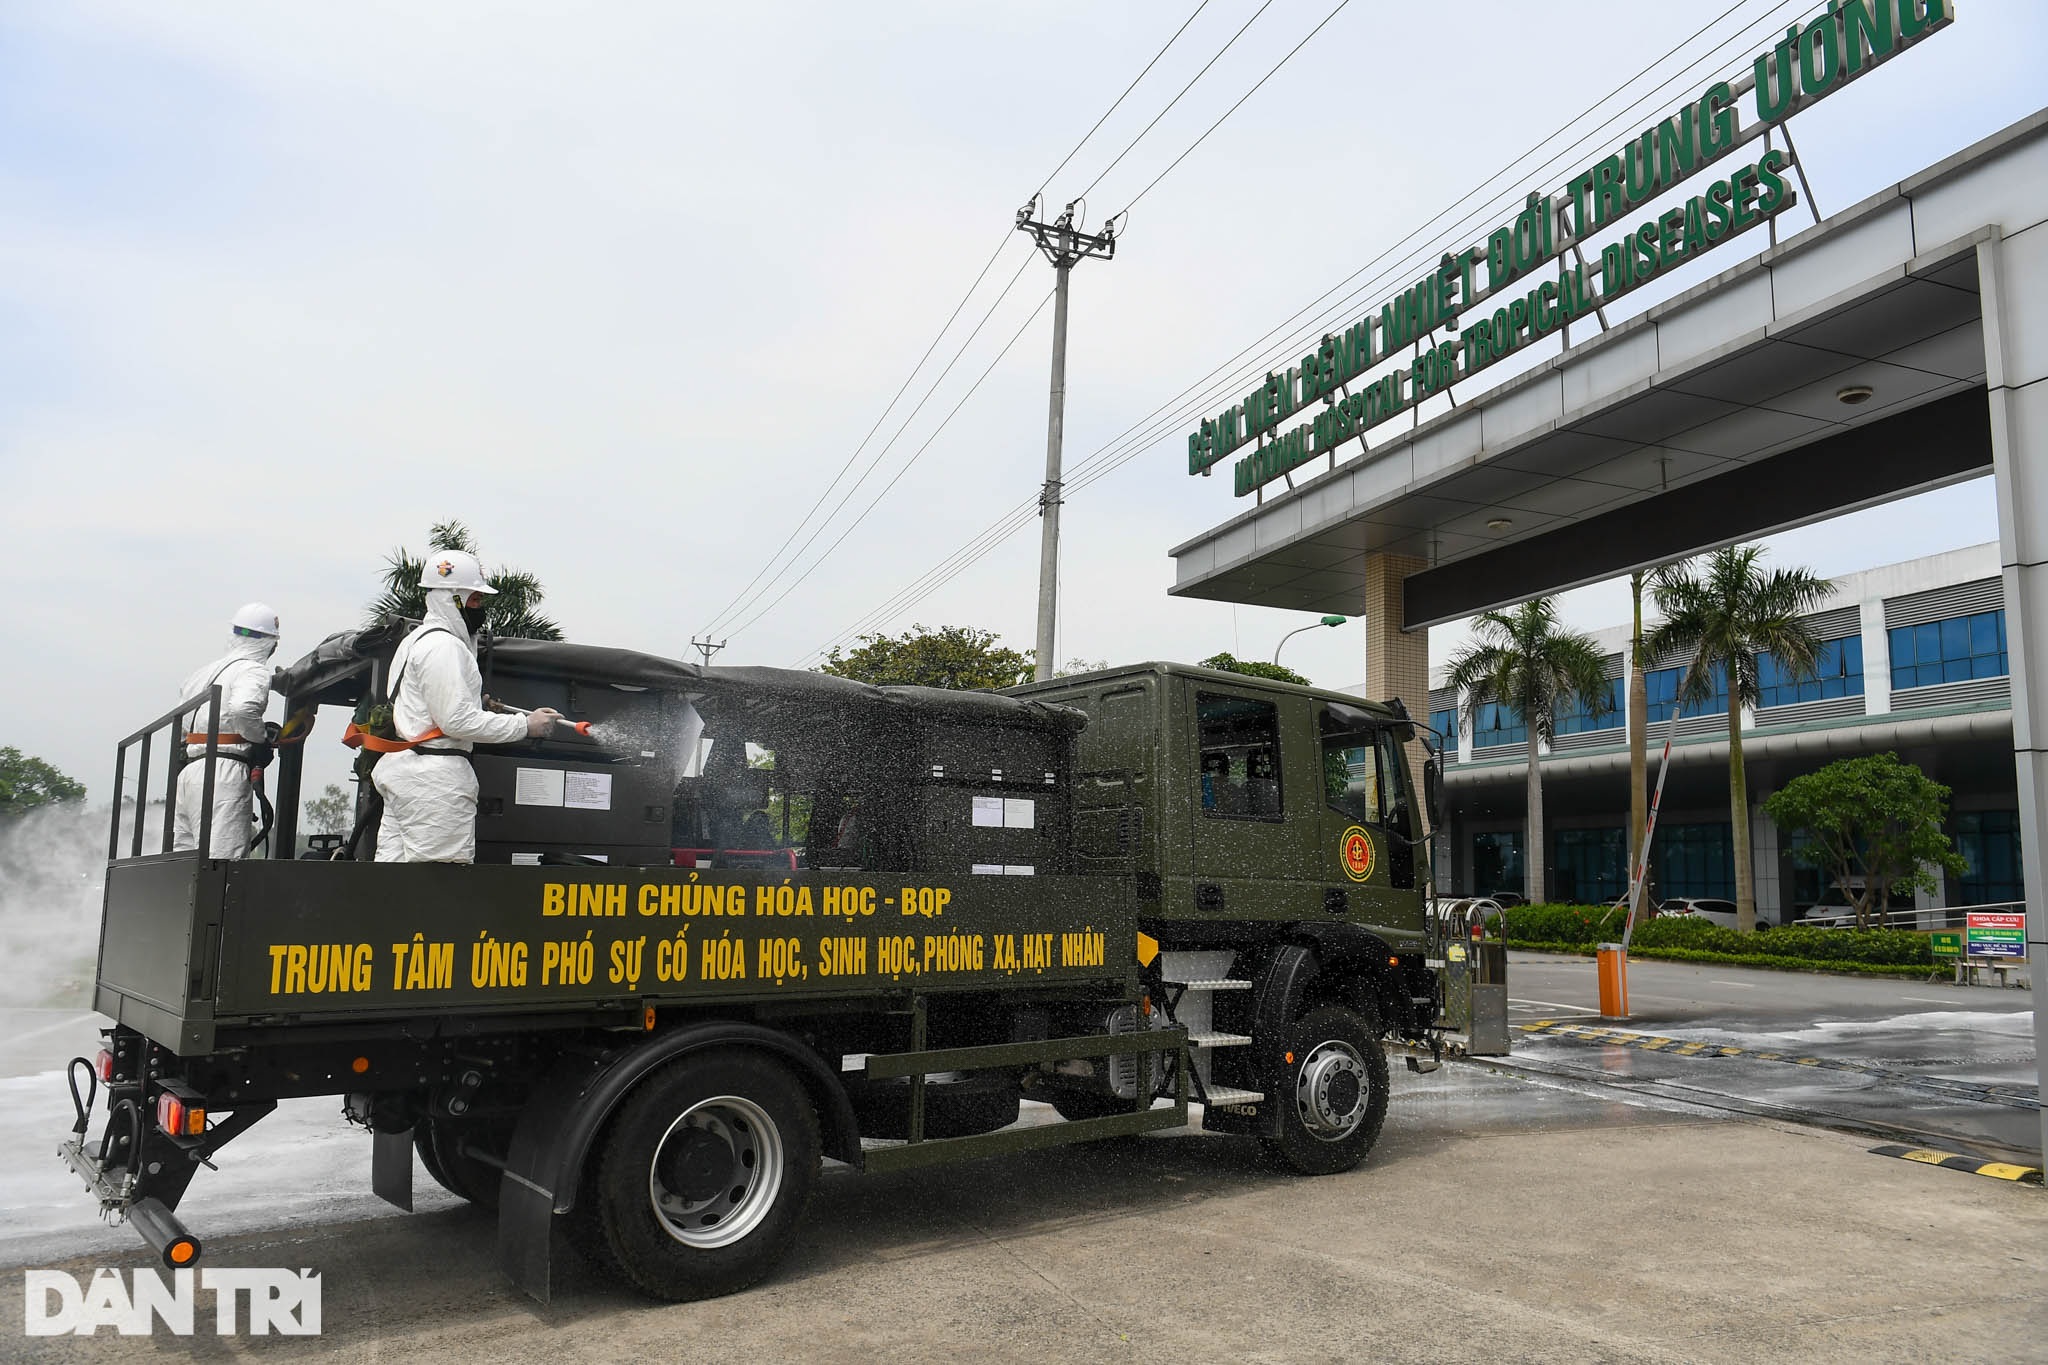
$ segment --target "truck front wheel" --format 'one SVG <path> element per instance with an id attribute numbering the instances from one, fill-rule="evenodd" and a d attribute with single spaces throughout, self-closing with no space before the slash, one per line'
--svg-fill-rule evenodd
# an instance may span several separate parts
<path id="1" fill-rule="evenodd" d="M 612 1260 L 634 1286 L 656 1298 L 673 1301 L 707 1298 L 743 1290 L 770 1272 L 788 1250 L 814 1187 L 821 1161 L 818 1117 L 803 1087 L 781 1064 L 757 1053 L 726 1049 L 680 1059 L 652 1075 L 627 1099 L 604 1144 L 594 1185 L 596 1227 Z"/>
<path id="2" fill-rule="evenodd" d="M 1280 1107 L 1281 1135 L 1265 1140 L 1269 1150 L 1295 1171 L 1312 1175 L 1336 1174 L 1354 1168 L 1376 1142 L 1387 1112 L 1389 1076 L 1386 1059 L 1375 1029 L 1368 1020 L 1347 1008 L 1328 1006 L 1308 1011 L 1288 1029 L 1281 1083 L 1270 1101 Z"/>

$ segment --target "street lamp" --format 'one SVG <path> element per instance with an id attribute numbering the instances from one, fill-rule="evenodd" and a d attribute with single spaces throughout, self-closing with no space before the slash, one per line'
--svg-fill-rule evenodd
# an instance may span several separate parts
<path id="1" fill-rule="evenodd" d="M 1274 664 L 1278 665 L 1280 652 L 1286 642 L 1294 636 L 1319 627 L 1336 627 L 1346 624 L 1348 618 L 1341 615 L 1324 615 L 1318 622 L 1297 629 L 1284 636 L 1276 647 L 1273 659 Z"/>

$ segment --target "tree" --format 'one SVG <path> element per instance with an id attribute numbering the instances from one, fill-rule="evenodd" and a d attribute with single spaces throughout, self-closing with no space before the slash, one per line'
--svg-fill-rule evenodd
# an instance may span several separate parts
<path id="1" fill-rule="evenodd" d="M 1826 872 L 1854 909 L 1858 928 L 1868 927 L 1872 910 L 1888 908 L 1891 891 L 1937 890 L 1936 869 L 1961 876 L 1968 866 L 1942 831 L 1950 790 L 1889 752 L 1834 761 L 1816 772 L 1793 779 L 1764 801 L 1765 812 L 1781 830 L 1807 835 L 1807 841 L 1795 849 L 1795 857 Z"/>
<path id="2" fill-rule="evenodd" d="M 1527 833 L 1524 852 L 1525 894 L 1532 903 L 1546 899 L 1545 840 L 1539 744 L 1553 738 L 1558 715 L 1576 702 L 1597 716 L 1608 710 L 1606 670 L 1602 654 L 1590 637 L 1561 628 L 1553 599 L 1545 595 L 1505 612 L 1484 612 L 1473 618 L 1474 640 L 1450 660 L 1446 685 L 1461 695 L 1465 721 L 1476 724 L 1479 708 L 1490 701 L 1512 709 L 1522 717 L 1526 730 Z"/>
<path id="3" fill-rule="evenodd" d="M 488 598 L 487 628 L 495 635 L 558 641 L 565 638 L 558 624 L 538 610 L 545 593 L 541 582 L 532 574 L 506 567 L 486 577 L 497 594 Z M 418 619 L 425 613 L 426 589 L 420 585 L 425 563 L 401 546 L 387 554 L 381 594 L 367 608 L 372 619 L 386 615 Z M 457 550 L 480 556 L 481 551 L 473 532 L 461 521 L 450 520 L 434 524 L 429 533 L 428 551 Z"/>
<path id="4" fill-rule="evenodd" d="M 1729 785 L 1738 931 L 1749 932 L 1755 928 L 1756 909 L 1741 728 L 1742 708 L 1760 703 L 1759 656 L 1769 653 L 1783 671 L 1796 677 L 1811 677 L 1820 645 L 1802 619 L 1827 597 L 1831 584 L 1805 568 L 1763 569 L 1764 547 L 1754 544 L 1723 548 L 1702 559 L 1658 570 L 1652 590 L 1664 618 L 1647 644 L 1653 656 L 1675 651 L 1692 658 L 1679 690 L 1679 705 L 1711 702 L 1721 679 L 1725 678 L 1729 758 Z"/>
<path id="5" fill-rule="evenodd" d="M 350 829 L 354 803 L 353 799 L 341 785 L 329 783 L 318 795 L 307 800 L 304 807 L 303 832 L 310 834 L 334 834 L 347 833 Z"/>
<path id="6" fill-rule="evenodd" d="M 1650 656 L 1646 648 L 1643 626 L 1643 596 L 1648 576 L 1646 571 L 1638 570 L 1630 575 L 1633 610 L 1629 685 L 1626 699 L 1631 791 L 1631 808 L 1629 846 L 1631 890 L 1637 867 L 1643 867 L 1646 882 L 1648 869 L 1643 863 L 1643 846 L 1646 832 L 1648 808 L 1647 773 L 1647 667 Z"/>
<path id="7" fill-rule="evenodd" d="M 1308 677 L 1278 664 L 1261 661 L 1241 660 L 1227 652 L 1220 652 L 1198 662 L 1199 666 L 1256 677 L 1308 686 L 1314 685 Z"/>
<path id="8" fill-rule="evenodd" d="M 818 671 L 875 685 L 912 685 L 956 689 L 996 689 L 1031 681 L 1033 665 L 1031 653 L 1000 646 L 998 633 L 967 627 L 942 627 L 937 630 L 918 624 L 899 638 L 875 633 L 859 637 L 859 646 L 847 654 L 835 647 Z"/>
<path id="9" fill-rule="evenodd" d="M 1107 660 L 1091 660 L 1079 657 L 1068 659 L 1064 666 L 1054 672 L 1054 678 L 1062 678 L 1103 670 L 1110 666 Z"/>
<path id="10" fill-rule="evenodd" d="M 0 818 L 20 815 L 43 805 L 84 800 L 86 788 L 43 760 L 26 755 L 11 747 L 0 747 Z"/>

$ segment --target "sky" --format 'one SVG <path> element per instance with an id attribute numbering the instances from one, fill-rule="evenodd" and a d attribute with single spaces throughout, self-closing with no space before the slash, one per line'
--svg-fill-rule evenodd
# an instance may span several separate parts
<path id="1" fill-rule="evenodd" d="M 1079 194 L 1088 227 L 1126 207 L 1115 258 L 1073 272 L 1065 425 L 1070 472 L 1389 246 L 1452 250 L 1473 238 L 1431 219 L 1728 7 L 1571 0 L 1396 6 L 1369 0 L 1212 0 L 1060 172 L 1057 167 L 1198 3 L 1036 3 L 185 6 L 15 1 L 0 11 L 0 527 L 10 668 L 0 673 L 0 742 L 45 757 L 104 795 L 115 741 L 173 703 L 180 680 L 222 649 L 229 614 L 252 598 L 283 612 L 285 660 L 358 621 L 386 553 L 452 516 L 474 528 L 488 561 L 534 571 L 570 638 L 690 658 L 693 636 L 730 640 L 718 663 L 805 665 L 1038 488 L 1045 450 L 1051 271 L 1011 223 L 1041 184 L 1053 209 Z M 1059 659 L 1269 657 L 1297 614 L 1172 598 L 1170 547 L 1241 511 L 1225 480 L 1186 477 L 1183 421 L 1169 421 L 1125 463 L 1070 496 L 1064 514 Z M 1823 212 L 1836 211 L 2031 113 L 2045 101 L 2048 35 L 2034 0 L 1963 0 L 1956 24 L 1795 120 L 1800 152 Z M 1773 555 L 1834 574 L 1996 537 L 1992 492 L 1983 480 L 1772 538 Z M 1026 516 L 1016 534 L 869 628 L 971 624 L 1032 644 L 1038 524 Z M 1329 686 L 1364 676 L 1356 625 L 1297 636 L 1284 661 Z M 1745 0 L 1661 73 L 1757 21 L 1714 65 L 1744 68 L 1788 6 Z M 1626 589 L 1609 583 L 1566 595 L 1566 621 L 1589 630 L 1624 619 Z M 840 474 L 872 470 L 815 540 L 805 515 Z M 1504 199 L 1563 181 L 1538 157 L 1488 191 Z M 993 251 L 994 263 L 894 409 L 883 414 Z M 1627 121 L 1634 132 L 1705 85 L 1704 67 Z M 1190 145 L 1328 15 L 1323 28 L 1191 152 Z M 760 574 L 784 544 L 807 546 L 795 573 Z M 1431 632 L 1438 658 L 1462 637 L 1455 625 Z M 327 734 L 316 774 L 343 769 Z M 1745 245 L 1694 272 L 1735 266 Z"/>

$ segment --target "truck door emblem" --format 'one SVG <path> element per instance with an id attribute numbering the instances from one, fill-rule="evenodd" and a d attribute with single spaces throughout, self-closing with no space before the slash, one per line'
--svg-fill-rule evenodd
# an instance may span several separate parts
<path id="1" fill-rule="evenodd" d="M 1355 825 L 1346 829 L 1340 839 L 1340 859 L 1347 875 L 1355 881 L 1363 882 L 1370 879 L 1375 865 L 1375 854 L 1370 837 L 1363 827 Z"/>

